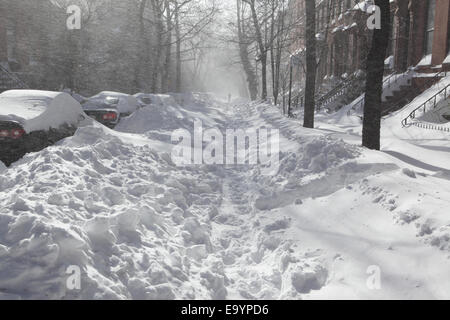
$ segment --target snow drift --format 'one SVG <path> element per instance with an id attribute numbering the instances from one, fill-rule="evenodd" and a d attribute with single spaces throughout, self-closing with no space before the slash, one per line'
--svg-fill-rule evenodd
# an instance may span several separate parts
<path id="1" fill-rule="evenodd" d="M 179 97 L 161 109 L 151 105 L 141 109 L 122 121 L 119 127 L 123 132 L 116 132 L 94 123 L 79 129 L 74 136 L 40 152 L 29 155 L 0 174 L 0 297 L 25 299 L 280 299 L 337 298 L 449 298 L 449 220 L 445 215 L 450 193 L 450 181 L 445 173 L 438 174 L 408 166 L 389 155 L 366 150 L 336 138 L 330 131 L 303 129 L 298 121 L 284 118 L 275 107 L 261 104 L 229 105 L 210 100 L 207 96 Z M 198 117 L 217 128 L 254 126 L 280 129 L 280 170 L 276 176 L 261 176 L 259 166 L 175 166 L 167 150 L 159 148 L 154 142 L 180 126 L 190 126 L 193 119 Z M 377 265 L 383 272 L 382 290 L 371 290 L 366 286 L 368 266 Z M 67 287 L 70 266 L 77 266 L 82 270 L 80 291 Z M 192 101 L 181 106 L 177 100 Z"/>

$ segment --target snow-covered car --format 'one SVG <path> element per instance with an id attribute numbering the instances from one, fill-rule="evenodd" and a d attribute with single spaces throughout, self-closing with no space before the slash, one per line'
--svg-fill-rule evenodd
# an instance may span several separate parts
<path id="1" fill-rule="evenodd" d="M 138 93 L 133 96 L 139 101 L 140 107 L 144 107 L 150 105 L 154 103 L 154 95 L 150 94 L 142 93 Z"/>
<path id="2" fill-rule="evenodd" d="M 140 104 L 137 98 L 131 95 L 116 92 L 104 91 L 88 99 L 90 101 L 98 101 L 116 107 L 119 112 L 121 117 L 127 116 L 135 111 L 140 108 Z"/>
<path id="3" fill-rule="evenodd" d="M 85 115 L 79 103 L 66 93 L 45 91 L 29 90 L 12 90 L 0 93 L 0 160 L 8 166 L 22 157 L 27 153 L 39 151 L 66 137 L 73 135 L 81 121 L 85 119 Z"/>
<path id="4" fill-rule="evenodd" d="M 160 108 L 177 105 L 177 103 L 181 105 L 182 104 L 187 101 L 186 97 L 190 96 L 190 94 L 176 94 L 172 93 L 168 94 L 158 94 L 142 93 L 138 93 L 133 96 L 137 98 L 139 103 L 141 107 L 152 106 Z M 193 98 L 190 100 L 189 101 L 193 100 Z"/>
<path id="5" fill-rule="evenodd" d="M 115 104 L 109 104 L 102 101 L 96 100 L 89 100 L 82 104 L 82 107 L 85 113 L 90 117 L 110 128 L 114 128 L 117 124 L 120 118 L 120 114 Z"/>

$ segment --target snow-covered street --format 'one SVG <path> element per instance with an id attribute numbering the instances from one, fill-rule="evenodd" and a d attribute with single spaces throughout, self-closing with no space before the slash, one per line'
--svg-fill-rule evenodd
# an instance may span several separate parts
<path id="1" fill-rule="evenodd" d="M 161 104 L 144 107 L 120 122 L 115 131 L 93 122 L 78 129 L 74 135 L 40 152 L 29 154 L 9 168 L 0 168 L 0 298 L 91 299 L 343 299 L 411 299 L 450 298 L 450 218 L 448 214 L 450 199 L 450 163 L 441 161 L 448 140 L 433 140 L 431 145 L 408 147 L 408 140 L 390 135 L 384 138 L 389 145 L 403 145 L 404 158 L 390 152 L 368 151 L 357 144 L 360 127 L 353 123 L 353 131 L 320 118 L 317 130 L 303 129 L 297 120 L 285 118 L 275 106 L 237 101 L 229 104 L 209 94 L 158 96 Z M 275 175 L 262 175 L 259 165 L 202 165 L 176 166 L 171 159 L 171 133 L 180 128 L 192 130 L 195 119 L 201 120 L 205 126 L 218 129 L 262 127 L 280 129 L 280 169 Z M 67 269 L 77 265 L 82 271 L 80 290 L 71 290 L 67 283 Z M 385 120 L 392 130 L 397 130 L 398 122 Z M 421 143 L 426 145 L 427 137 L 421 136 Z M 429 167 L 419 165 L 425 160 Z"/>

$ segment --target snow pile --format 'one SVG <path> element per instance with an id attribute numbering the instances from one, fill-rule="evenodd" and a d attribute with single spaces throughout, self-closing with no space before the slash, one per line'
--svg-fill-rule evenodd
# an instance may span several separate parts
<path id="1" fill-rule="evenodd" d="M 55 299 L 76 297 L 85 299 L 116 298 L 156 299 L 225 297 L 225 289 L 219 284 L 224 275 L 210 266 L 218 266 L 215 260 L 205 259 L 213 249 L 210 239 L 210 229 L 204 222 L 220 203 L 220 181 L 209 173 L 195 168 L 181 170 L 172 164 L 168 154 L 159 154 L 145 146 L 138 147 L 124 143 L 100 127 L 86 127 L 78 130 L 73 138 L 66 139 L 61 145 L 27 156 L 0 177 L 0 253 L 2 261 L 0 265 L 0 293 L 24 298 L 46 298 Z M 70 291 L 66 286 L 66 269 L 73 265 L 78 266 L 83 270 L 81 291 Z M 201 286 L 201 280 L 212 285 Z"/>
<path id="2" fill-rule="evenodd" d="M 281 141 L 280 172 L 274 177 L 261 177 L 255 169 L 248 171 L 248 180 L 254 181 L 253 188 L 259 192 L 252 197 L 256 211 L 253 232 L 261 248 L 265 248 L 264 254 L 258 250 L 253 257 L 268 269 L 281 270 L 279 277 L 284 289 L 280 293 L 281 298 L 415 298 L 448 298 L 450 292 L 443 283 L 450 280 L 448 259 L 450 234 L 449 229 L 450 219 L 446 213 L 450 187 L 448 164 L 440 168 L 424 164 L 420 168 L 421 162 L 411 160 L 406 163 L 389 154 L 370 151 L 353 145 L 361 143 L 361 136 L 354 137 L 354 126 L 346 123 L 333 126 L 319 121 L 318 126 L 324 130 L 308 130 L 301 128 L 300 121 L 285 118 L 274 107 L 259 105 L 254 108 L 246 106 L 237 112 L 250 121 L 263 118 L 265 126 L 280 128 L 282 137 L 290 137 L 291 141 Z M 382 291 L 371 291 L 366 284 L 368 268 L 375 265 L 383 274 Z M 433 151 L 429 156 L 435 161 L 440 158 L 439 151 Z M 404 147 L 403 151 L 408 149 L 403 139 Z"/>
<path id="3" fill-rule="evenodd" d="M 141 109 L 120 123 L 121 132 L 115 132 L 95 123 L 79 129 L 74 136 L 38 153 L 31 154 L 0 174 L 0 298 L 165 299 L 297 299 L 320 298 L 449 298 L 449 219 L 446 215 L 450 193 L 449 171 L 433 172 L 430 167 L 419 168 L 406 164 L 392 155 L 366 150 L 347 142 L 352 136 L 345 133 L 346 128 L 309 130 L 302 128 L 299 121 L 285 118 L 274 106 L 256 103 L 230 105 L 208 100 L 208 95 L 179 95 L 175 100 L 191 101 L 185 105 L 172 102 L 163 108 L 151 105 Z M 191 127 L 194 119 L 201 119 L 205 125 L 221 128 L 267 128 L 280 130 L 280 169 L 275 176 L 263 176 L 258 165 L 214 166 L 205 165 L 178 167 L 171 162 L 169 150 L 157 148 L 156 138 L 164 140 L 172 129 Z M 382 290 L 371 290 L 367 285 L 367 269 L 372 266 L 379 267 L 382 272 Z M 73 290 L 67 285 L 68 272 L 75 265 L 82 270 L 80 290 Z"/>
<path id="4" fill-rule="evenodd" d="M 75 125 L 81 120 L 84 113 L 79 103 L 66 93 L 31 90 L 11 90 L 0 94 L 0 120 L 9 120 L 19 122 L 27 133 L 42 130 L 47 130 L 51 128 L 59 128 L 62 124 Z"/>

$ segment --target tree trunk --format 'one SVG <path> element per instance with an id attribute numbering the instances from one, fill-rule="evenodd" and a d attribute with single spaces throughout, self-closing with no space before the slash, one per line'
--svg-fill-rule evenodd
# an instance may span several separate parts
<path id="1" fill-rule="evenodd" d="M 255 5 L 255 0 L 248 0 L 247 3 L 249 3 L 252 15 L 252 17 L 255 29 L 256 37 L 260 53 L 261 69 L 262 69 L 261 74 L 262 88 L 261 97 L 262 101 L 267 99 L 267 52 L 265 43 L 262 32 L 260 23 L 259 23 Z"/>
<path id="2" fill-rule="evenodd" d="M 162 38 L 164 30 L 163 22 L 162 17 L 162 11 L 161 4 L 160 0 L 152 0 L 153 14 L 155 15 L 156 23 L 156 40 L 155 49 L 156 47 L 152 74 L 152 81 L 151 87 L 152 93 L 158 93 L 158 76 L 161 70 L 160 66 L 162 51 L 163 44 L 162 43 Z"/>
<path id="3" fill-rule="evenodd" d="M 276 84 L 275 75 L 276 75 L 275 66 L 275 54 L 274 49 L 275 35 L 275 15 L 276 5 L 274 0 L 272 3 L 271 9 L 270 38 L 270 57 L 272 81 L 272 93 L 274 100 L 276 106 L 277 99 L 276 88 L 275 89 Z"/>
<path id="4" fill-rule="evenodd" d="M 282 55 L 283 41 L 282 37 L 284 36 L 285 30 L 284 32 L 285 26 L 285 13 L 284 0 L 283 0 L 282 5 L 282 9 L 278 18 L 277 29 L 277 42 L 275 64 L 274 87 L 274 91 L 273 93 L 275 101 L 274 102 L 276 106 L 278 104 L 280 88 L 280 83 L 281 61 Z"/>
<path id="5" fill-rule="evenodd" d="M 139 23 L 139 40 L 138 47 L 137 60 L 135 64 L 135 91 L 144 91 L 142 85 L 145 69 L 142 65 L 143 61 L 145 66 L 146 64 L 145 62 L 147 58 L 146 51 L 147 43 L 145 33 L 144 13 L 147 2 L 147 0 L 141 0 L 139 8 L 139 17 L 138 15 Z"/>
<path id="6" fill-rule="evenodd" d="M 375 29 L 372 40 L 372 46 L 369 52 L 367 60 L 367 74 L 365 96 L 363 127 L 363 145 L 369 149 L 380 150 L 380 136 L 381 116 L 382 88 L 384 69 L 384 63 L 388 46 L 390 30 L 390 7 L 389 0 L 375 0 L 375 5 L 379 7 L 381 11 L 381 29 Z"/>
<path id="7" fill-rule="evenodd" d="M 316 23 L 315 18 L 316 14 L 315 9 L 315 0 L 305 0 L 306 28 L 306 77 L 305 94 L 304 117 L 304 127 L 309 128 L 314 128 L 315 97 L 316 77 L 317 62 L 316 55 L 316 32 L 315 27 Z"/>
<path id="8" fill-rule="evenodd" d="M 254 69 L 249 58 L 248 44 L 248 40 L 246 38 L 246 31 L 241 16 L 242 13 L 240 0 L 236 0 L 237 8 L 237 23 L 238 33 L 239 49 L 240 57 L 243 68 L 246 75 L 247 82 L 250 95 L 250 99 L 253 101 L 257 99 L 258 90 L 257 77 Z"/>
<path id="9" fill-rule="evenodd" d="M 181 35 L 180 31 L 179 10 L 179 5 L 177 1 L 175 1 L 175 25 L 176 47 L 176 92 L 181 92 L 181 63 L 182 65 L 181 58 Z"/>
<path id="10" fill-rule="evenodd" d="M 166 26 L 167 30 L 166 43 L 166 48 L 164 65 L 162 81 L 161 85 L 163 92 L 170 92 L 170 86 L 171 78 L 170 80 L 171 68 L 171 49 L 172 43 L 171 45 L 172 39 L 172 19 L 171 15 L 170 0 L 165 0 L 166 18 Z"/>

